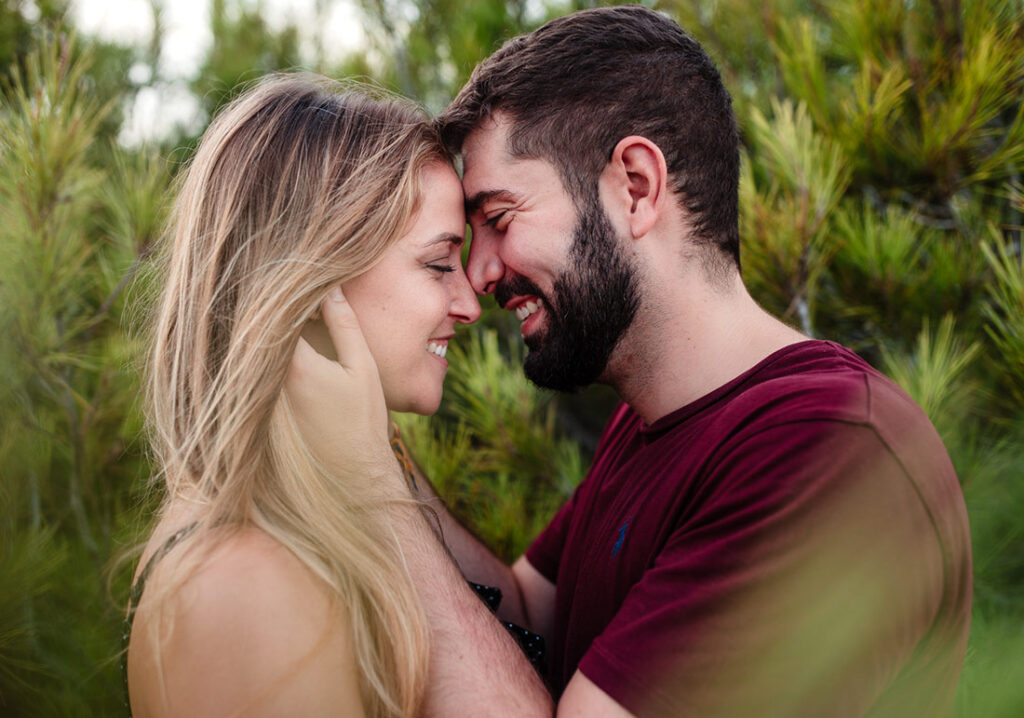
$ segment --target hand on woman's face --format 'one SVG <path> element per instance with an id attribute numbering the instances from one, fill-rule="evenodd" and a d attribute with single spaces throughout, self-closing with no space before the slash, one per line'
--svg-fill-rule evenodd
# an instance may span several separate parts
<path id="1" fill-rule="evenodd" d="M 423 188 L 422 205 L 401 238 L 386 250 L 381 259 L 373 268 L 343 285 L 345 295 L 357 316 L 368 346 L 378 366 L 387 406 L 389 410 L 433 414 L 439 406 L 448 363 L 444 355 L 457 323 L 471 323 L 480 316 L 480 306 L 462 268 L 461 249 L 465 234 L 465 216 L 461 184 L 454 170 L 446 164 L 436 163 L 425 167 L 420 179 Z"/>

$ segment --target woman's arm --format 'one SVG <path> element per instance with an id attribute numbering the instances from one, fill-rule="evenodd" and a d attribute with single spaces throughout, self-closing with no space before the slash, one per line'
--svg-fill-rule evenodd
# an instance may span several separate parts
<path id="1" fill-rule="evenodd" d="M 150 633 L 155 616 L 151 604 L 170 565 L 173 553 L 157 566 L 145 590 L 135 619 L 129 653 L 129 681 L 134 718 L 228 716 L 363 716 L 351 628 L 342 606 L 333 605 L 326 588 L 292 553 L 258 529 L 248 529 L 226 540 L 167 601 L 165 614 L 174 624 L 169 634 L 165 633 L 168 622 L 161 622 L 160 668 L 156 664 Z"/>

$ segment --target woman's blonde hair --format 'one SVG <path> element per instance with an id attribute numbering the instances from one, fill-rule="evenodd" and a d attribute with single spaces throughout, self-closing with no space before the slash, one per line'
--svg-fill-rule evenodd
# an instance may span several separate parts
<path id="1" fill-rule="evenodd" d="M 357 490 L 360 483 L 332 475 L 316 462 L 297 431 L 281 388 L 300 332 L 331 286 L 367 271 L 400 235 L 420 204 L 420 172 L 428 163 L 452 161 L 423 113 L 407 103 L 306 75 L 277 75 L 266 78 L 223 110 L 206 131 L 181 184 L 160 266 L 164 284 L 157 308 L 148 365 L 147 409 L 154 453 L 167 488 L 167 504 L 181 497 L 202 506 L 200 527 L 188 539 L 188 548 L 156 599 L 157 608 L 185 580 L 209 549 L 231 531 L 254 525 L 288 548 L 320 579 L 349 614 L 361 676 L 362 701 L 369 715 L 411 715 L 417 712 L 426 677 L 427 635 L 423 615 L 385 512 Z"/>

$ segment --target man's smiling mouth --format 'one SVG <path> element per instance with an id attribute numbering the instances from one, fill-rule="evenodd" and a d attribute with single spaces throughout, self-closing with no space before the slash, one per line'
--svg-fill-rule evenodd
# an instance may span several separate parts
<path id="1" fill-rule="evenodd" d="M 543 306 L 543 302 L 539 297 L 535 300 L 527 301 L 515 308 L 515 314 L 520 321 L 524 321 L 528 317 L 534 313 Z"/>

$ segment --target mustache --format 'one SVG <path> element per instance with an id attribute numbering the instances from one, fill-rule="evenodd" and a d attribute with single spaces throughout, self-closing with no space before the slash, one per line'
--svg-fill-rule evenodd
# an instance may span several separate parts
<path id="1" fill-rule="evenodd" d="M 533 295 L 540 297 L 546 305 L 550 306 L 548 299 L 539 288 L 531 281 L 520 275 L 514 275 L 507 278 L 503 278 L 496 284 L 494 295 L 497 303 L 502 309 L 514 296 Z"/>

